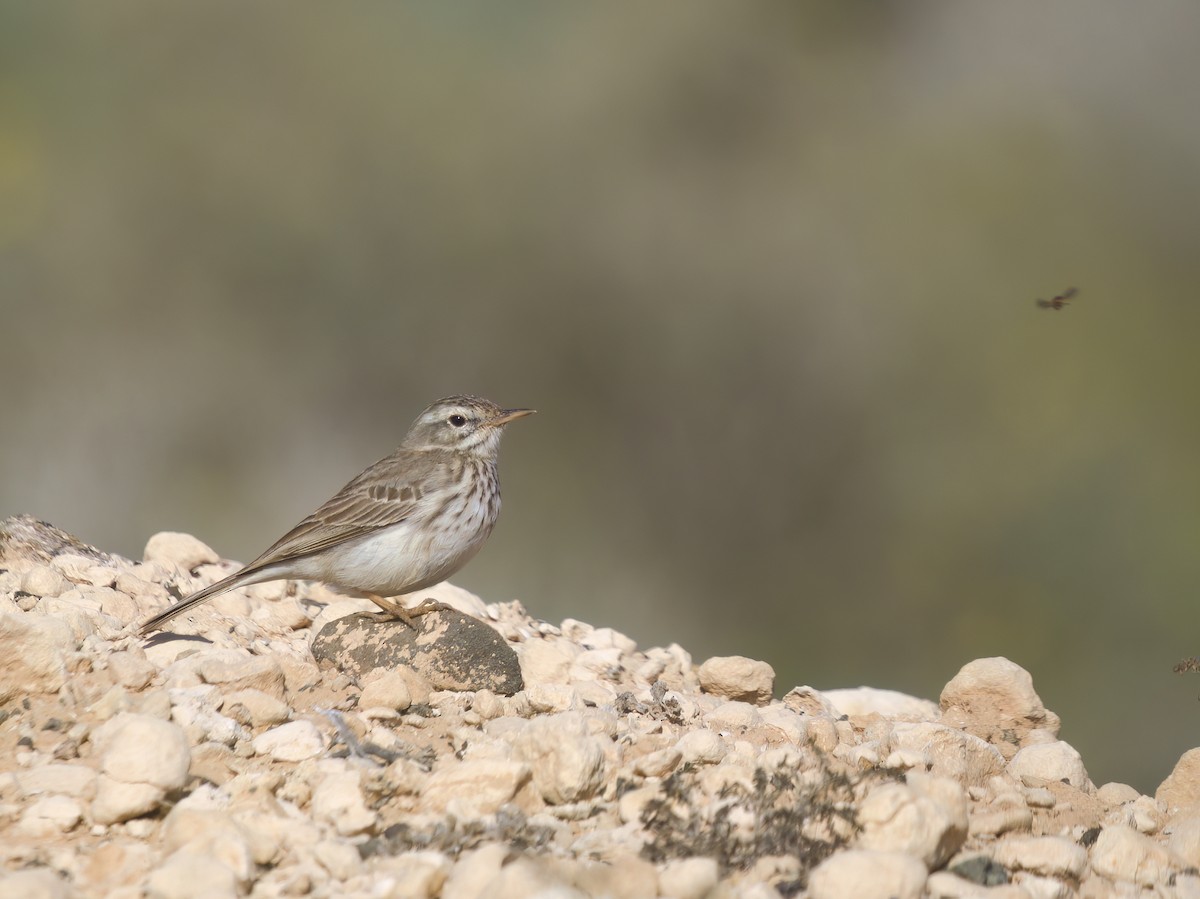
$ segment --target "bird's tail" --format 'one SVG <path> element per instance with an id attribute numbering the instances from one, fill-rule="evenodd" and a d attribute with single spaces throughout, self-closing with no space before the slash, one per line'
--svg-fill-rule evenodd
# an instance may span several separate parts
<path id="1" fill-rule="evenodd" d="M 176 616 L 195 606 L 231 589 L 247 584 L 255 582 L 253 575 L 260 572 L 249 569 L 242 569 L 186 597 L 176 604 L 144 622 L 139 629 L 139 634 L 144 635 L 161 628 L 162 625 Z"/>

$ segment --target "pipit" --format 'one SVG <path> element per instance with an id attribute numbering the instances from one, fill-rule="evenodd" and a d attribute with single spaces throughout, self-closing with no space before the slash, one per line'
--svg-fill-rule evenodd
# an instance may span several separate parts
<path id="1" fill-rule="evenodd" d="M 412 617 L 444 607 L 431 601 L 411 610 L 386 598 L 411 593 L 441 582 L 464 566 L 480 549 L 495 525 L 502 504 L 496 463 L 504 425 L 535 412 L 531 409 L 502 409 L 488 400 L 471 396 L 454 396 L 432 403 L 414 422 L 400 446 L 391 454 L 370 466 L 249 564 L 233 574 L 194 593 L 141 625 L 142 634 L 161 628 L 166 621 L 215 596 L 238 587 L 280 579 L 305 579 L 323 582 L 341 591 L 365 596 L 389 613 L 415 627 Z"/>

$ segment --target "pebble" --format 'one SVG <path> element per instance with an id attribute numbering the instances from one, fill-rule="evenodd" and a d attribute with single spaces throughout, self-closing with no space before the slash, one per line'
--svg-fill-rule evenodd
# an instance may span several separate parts
<path id="1" fill-rule="evenodd" d="M 151 537 L 144 548 L 143 559 L 145 563 L 155 563 L 168 566 L 173 565 L 185 571 L 191 572 L 203 564 L 212 564 L 220 561 L 218 554 L 205 544 L 193 536 L 185 533 L 171 532 L 160 532 Z"/>
<path id="2" fill-rule="evenodd" d="M 774 688 L 775 672 L 768 663 L 739 656 L 711 657 L 699 667 L 698 673 L 701 689 L 706 693 L 755 705 L 765 705 L 772 699 Z"/>
<path id="3" fill-rule="evenodd" d="M 1149 837 L 1123 825 L 1103 827 L 1090 851 L 1091 865 L 1097 873 L 1112 880 L 1129 882 L 1147 888 L 1167 880 L 1173 872 L 1182 870 L 1187 866 L 1166 848 Z"/>
<path id="4" fill-rule="evenodd" d="M 315 757 L 323 753 L 326 747 L 326 739 L 319 729 L 311 722 L 305 719 L 284 724 L 264 732 L 253 739 L 252 745 L 256 754 L 269 756 L 278 761 L 296 762 Z"/>
<path id="5" fill-rule="evenodd" d="M 853 849 L 835 853 L 812 871 L 808 881 L 808 896 L 814 899 L 921 899 L 927 877 L 926 868 L 919 860 L 906 853 Z"/>
<path id="6" fill-rule="evenodd" d="M 1089 791 L 1093 788 L 1079 753 L 1067 743 L 1060 741 L 1049 743 L 1029 745 L 1019 750 L 1009 762 L 1008 772 L 1018 779 L 1031 778 L 1035 781 L 1048 782 L 1065 782 L 1078 789 Z"/>

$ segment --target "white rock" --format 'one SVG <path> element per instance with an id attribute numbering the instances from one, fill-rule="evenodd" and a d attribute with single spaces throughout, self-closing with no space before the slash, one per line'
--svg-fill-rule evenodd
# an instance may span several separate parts
<path id="1" fill-rule="evenodd" d="M 1057 741 L 1053 743 L 1026 746 L 1017 752 L 1009 762 L 1008 772 L 1018 780 L 1029 777 L 1048 782 L 1065 782 L 1078 789 L 1090 792 L 1093 788 L 1079 753 L 1066 742 Z"/>
<path id="2" fill-rule="evenodd" d="M 240 654 L 212 653 L 200 657 L 195 669 L 197 674 L 204 683 L 219 686 L 228 691 L 257 689 L 281 701 L 285 700 L 285 674 L 280 661 L 272 656 L 244 656 Z"/>
<path id="3" fill-rule="evenodd" d="M 1153 839 L 1123 825 L 1103 827 L 1090 851 L 1092 866 L 1096 873 L 1113 880 L 1126 881 L 1148 887 L 1161 883 L 1174 871 L 1184 868 L 1183 862 Z"/>
<path id="4" fill-rule="evenodd" d="M 1050 877 L 1079 879 L 1085 873 L 1088 861 L 1087 850 L 1071 839 L 1057 836 L 1032 836 L 1028 837 L 1008 837 L 996 843 L 991 851 L 992 858 L 1011 870 L 1023 870 Z"/>
<path id="5" fill-rule="evenodd" d="M 167 816 L 162 829 L 163 848 L 168 853 L 185 848 L 195 853 L 207 856 L 231 871 L 239 882 L 245 883 L 250 880 L 255 868 L 255 858 L 245 831 L 228 812 L 217 810 L 196 810 L 177 805 Z"/>
<path id="6" fill-rule="evenodd" d="M 778 731 L 783 737 L 792 743 L 799 745 L 805 743 L 808 737 L 808 730 L 807 719 L 780 703 L 774 703 L 758 710 L 763 724 Z"/>
<path id="7" fill-rule="evenodd" d="M 140 648 L 112 653 L 107 660 L 109 669 L 112 673 L 118 684 L 130 690 L 140 690 L 149 684 L 156 672 L 155 667 L 150 663 L 145 654 Z"/>
<path id="8" fill-rule="evenodd" d="M 257 689 L 235 690 L 226 694 L 223 709 L 225 713 L 239 721 L 245 717 L 252 726 L 257 727 L 280 724 L 286 722 L 290 716 L 290 710 L 287 704 Z M 245 709 L 244 715 L 239 709 Z"/>
<path id="9" fill-rule="evenodd" d="M 150 874 L 145 886 L 147 899 L 206 899 L 220 897 L 234 897 L 242 894 L 234 872 L 224 865 L 215 862 L 206 855 L 187 849 L 183 849 L 174 853 L 159 867 Z"/>
<path id="10" fill-rule="evenodd" d="M 0 874 L 0 896 L 24 899 L 69 899 L 77 895 L 73 888 L 54 871 L 46 868 L 34 868 L 7 874 Z"/>
<path id="11" fill-rule="evenodd" d="M 294 762 L 316 757 L 325 751 L 326 747 L 325 737 L 312 722 L 305 720 L 297 720 L 266 731 L 253 739 L 252 746 L 257 754 L 269 756 L 275 760 Z"/>
<path id="12" fill-rule="evenodd" d="M 1167 844 L 1167 848 L 1182 859 L 1187 865 L 1200 868 L 1200 817 L 1194 814 L 1172 820 L 1169 828 L 1170 834 Z"/>
<path id="13" fill-rule="evenodd" d="M 651 752 L 635 760 L 633 765 L 635 773 L 643 777 L 665 777 L 678 766 L 682 758 L 682 753 L 675 747 L 668 748 Z"/>
<path id="14" fill-rule="evenodd" d="M 406 710 L 413 704 L 407 681 L 400 671 L 393 669 L 378 668 L 368 673 L 362 683 L 362 693 L 359 700 L 359 708 L 372 708 L 379 707 L 402 711 Z"/>
<path id="15" fill-rule="evenodd" d="M 799 686 L 793 688 L 783 696 L 782 701 L 785 706 L 799 714 L 813 717 L 818 716 L 833 719 L 839 718 L 841 714 L 831 702 L 819 691 L 809 686 Z"/>
<path id="16" fill-rule="evenodd" d="M 892 751 L 919 753 L 930 774 L 952 778 L 965 786 L 982 785 L 1005 768 L 1005 759 L 999 750 L 982 739 L 962 730 L 935 723 L 925 722 L 916 723 L 896 722 L 892 729 Z"/>
<path id="17" fill-rule="evenodd" d="M 76 639 L 69 625 L 58 619 L 17 613 L 0 615 L 0 705 L 7 705 L 17 698 L 25 697 L 32 693 L 57 693 L 66 681 L 66 657 L 77 647 Z"/>
<path id="18" fill-rule="evenodd" d="M 530 707 L 534 714 L 542 714 L 582 709 L 583 703 L 578 693 L 573 687 L 562 684 L 544 683 L 538 683 L 528 687 L 525 692 Z"/>
<path id="19" fill-rule="evenodd" d="M 680 899 L 704 899 L 715 887 L 719 878 L 719 868 L 716 859 L 701 857 L 693 857 L 667 862 L 659 872 L 659 889 L 662 895 Z"/>
<path id="20" fill-rule="evenodd" d="M 811 899 L 917 899 L 921 898 L 927 876 L 925 866 L 915 858 L 902 852 L 884 852 L 858 849 L 837 852 L 814 869 L 808 878 L 808 894 Z"/>
<path id="21" fill-rule="evenodd" d="M 337 880 L 347 880 L 353 876 L 361 870 L 363 863 L 362 857 L 354 845 L 346 842 L 331 840 L 322 840 L 313 847 L 313 854 L 317 861 Z"/>
<path id="22" fill-rule="evenodd" d="M 145 546 L 143 561 L 177 566 L 186 571 L 192 571 L 203 564 L 219 563 L 220 557 L 216 552 L 192 535 L 178 532 L 161 532 L 151 537 Z"/>
<path id="23" fill-rule="evenodd" d="M 450 860 L 440 853 L 432 851 L 409 851 L 394 857 L 377 858 L 372 867 L 372 878 L 375 894 L 400 899 L 436 899 L 441 892 L 451 866 Z"/>
<path id="24" fill-rule="evenodd" d="M 586 719 L 579 712 L 566 712 L 530 721 L 518 736 L 514 747 L 530 767 L 534 784 L 545 801 L 553 805 L 575 802 L 592 797 L 602 788 L 606 769 L 606 757 L 603 745 L 590 733 Z"/>
<path id="25" fill-rule="evenodd" d="M 755 727 L 762 723 L 762 719 L 756 707 L 746 702 L 732 700 L 723 703 L 704 716 L 705 723 L 711 728 L 718 731 L 739 731 Z"/>
<path id="26" fill-rule="evenodd" d="M 954 781 L 910 772 L 907 784 L 887 783 L 871 791 L 860 804 L 857 819 L 862 828 L 856 844 L 859 848 L 883 851 L 902 851 L 921 859 L 930 868 L 939 868 L 964 844 L 968 833 L 967 800 L 962 788 Z"/>
<path id="27" fill-rule="evenodd" d="M 185 733 L 178 725 L 150 715 L 134 713 L 121 713 L 103 723 L 92 733 L 91 740 L 100 759 L 101 770 L 114 780 L 132 784 L 147 784 L 166 791 L 179 789 L 186 783 L 190 761 L 190 751 Z"/>
<path id="28" fill-rule="evenodd" d="M 436 811 L 447 810 L 453 802 L 470 817 L 493 814 L 510 801 L 523 784 L 529 780 L 531 775 L 530 767 L 523 762 L 485 759 L 453 763 L 446 761 L 430 776 L 422 795 L 424 808 Z"/>
<path id="29" fill-rule="evenodd" d="M 17 829 L 22 835 L 37 838 L 41 838 L 68 832 L 76 826 L 82 818 L 83 810 L 78 800 L 65 796 L 53 795 L 41 798 L 26 808 L 18 822 Z"/>
<path id="30" fill-rule="evenodd" d="M 701 689 L 707 693 L 756 705 L 764 705 L 770 702 L 774 689 L 775 672 L 768 663 L 739 656 L 709 658 L 701 665 L 698 672 Z"/>
<path id="31" fill-rule="evenodd" d="M 1136 799 L 1141 795 L 1134 787 L 1122 783 L 1110 782 L 1098 787 L 1096 793 L 1096 798 L 1106 806 L 1118 806 Z"/>
<path id="32" fill-rule="evenodd" d="M 508 846 L 500 843 L 487 843 L 472 851 L 464 852 L 450 873 L 443 887 L 441 899 L 483 899 L 493 894 L 489 890 L 489 886 L 495 882 L 499 875 L 503 864 L 507 861 L 510 850 Z"/>
<path id="33" fill-rule="evenodd" d="M 361 779 L 358 771 L 340 766 L 336 768 L 329 768 L 313 791 L 311 809 L 314 818 L 332 823 L 340 835 L 349 836 L 369 831 L 376 824 L 377 814 L 366 807 L 361 787 Z"/>
<path id="34" fill-rule="evenodd" d="M 1200 805 L 1200 748 L 1194 748 L 1184 753 L 1177 762 L 1172 771 L 1157 789 L 1155 798 L 1163 802 L 1169 813 L 1181 808 Z"/>
<path id="35" fill-rule="evenodd" d="M 963 729 L 1000 748 L 1008 758 L 1032 730 L 1043 729 L 1056 735 L 1059 725 L 1058 717 L 1046 709 L 1035 690 L 1029 673 L 1008 659 L 998 657 L 976 660 L 965 665 L 943 690 L 940 699 L 943 724 Z"/>
<path id="36" fill-rule="evenodd" d="M 148 783 L 128 783 L 114 779 L 106 775 L 100 775 L 97 780 L 96 793 L 91 805 L 92 817 L 94 821 L 100 824 L 118 823 L 147 814 L 155 810 L 164 797 L 166 792 L 161 788 Z"/>
<path id="37" fill-rule="evenodd" d="M 582 651 L 578 646 L 565 640 L 549 639 L 532 639 L 518 645 L 519 661 L 524 682 L 528 686 L 539 684 L 568 684 L 570 671 L 574 660 Z"/>
<path id="38" fill-rule="evenodd" d="M 896 691 L 863 686 L 856 688 L 825 690 L 822 695 L 842 714 L 857 717 L 875 714 L 889 718 L 905 718 L 917 721 L 937 721 L 940 717 L 940 710 L 936 703 Z"/>
<path id="39" fill-rule="evenodd" d="M 721 761 L 728 752 L 728 747 L 718 734 L 706 728 L 696 728 L 685 733 L 676 744 L 675 748 L 680 752 L 685 763 L 715 764 Z"/>
<path id="40" fill-rule="evenodd" d="M 16 783 L 23 795 L 28 796 L 49 792 L 78 797 L 87 797 L 95 788 L 97 773 L 94 769 L 82 764 L 52 762 L 16 772 Z"/>
<path id="41" fill-rule="evenodd" d="M 35 564 L 23 573 L 20 589 L 34 596 L 41 597 L 57 597 L 71 589 L 73 585 L 55 569 L 45 565 Z"/>
<path id="42" fill-rule="evenodd" d="M 660 895 L 658 873 L 653 865 L 633 852 L 616 851 L 608 861 L 601 863 L 581 862 L 573 871 L 573 884 L 590 897 L 610 897 L 614 899 L 640 899 L 644 897 Z M 757 899 L 752 895 L 743 894 L 737 899 Z M 773 891 L 770 899 L 778 899 L 778 894 Z"/>

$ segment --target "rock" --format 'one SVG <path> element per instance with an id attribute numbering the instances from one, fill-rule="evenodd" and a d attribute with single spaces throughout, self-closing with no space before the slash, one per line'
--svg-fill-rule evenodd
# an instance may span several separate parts
<path id="1" fill-rule="evenodd" d="M 374 615 L 355 614 L 327 623 L 314 638 L 310 649 L 317 660 L 353 676 L 362 677 L 374 669 L 392 670 L 402 666 L 412 667 L 437 689 L 465 691 L 488 689 L 502 695 L 512 695 L 523 688 L 520 665 L 516 654 L 495 629 L 462 613 L 442 611 L 420 616 L 417 620 L 421 630 L 416 632 L 401 621 L 383 620 Z"/>
<path id="2" fill-rule="evenodd" d="M 35 565 L 25 571 L 21 579 L 20 589 L 36 597 L 57 597 L 71 589 L 73 585 L 56 570 L 48 565 Z"/>
<path id="3" fill-rule="evenodd" d="M 254 738 L 252 744 L 256 754 L 269 756 L 277 760 L 294 762 L 315 757 L 323 753 L 326 748 L 326 741 L 324 736 L 312 722 L 305 720 L 298 720 L 273 728 Z"/>
<path id="4" fill-rule="evenodd" d="M 1193 815 L 1173 820 L 1170 825 L 1170 835 L 1167 842 L 1167 848 L 1190 866 L 1200 868 L 1200 815 Z"/>
<path id="5" fill-rule="evenodd" d="M 431 775 L 422 793 L 425 807 L 434 811 L 450 811 L 452 806 L 469 817 L 492 814 L 498 811 L 515 796 L 517 792 L 531 777 L 530 765 L 517 761 L 495 760 L 474 760 L 444 765 Z"/>
<path id="6" fill-rule="evenodd" d="M 1136 789 L 1126 784 L 1110 782 L 1098 787 L 1096 793 L 1096 798 L 1108 807 L 1118 806 L 1137 799 L 1140 795 Z"/>
<path id="7" fill-rule="evenodd" d="M 963 844 L 968 834 L 967 801 L 961 787 L 952 780 L 914 773 L 909 774 L 907 784 L 887 783 L 869 792 L 860 805 L 857 818 L 862 830 L 855 844 L 860 848 L 890 852 L 901 851 L 921 859 L 931 869 L 941 867 Z"/>
<path id="8" fill-rule="evenodd" d="M 17 825 L 18 832 L 27 837 L 46 838 L 72 830 L 82 818 L 83 810 L 79 802 L 71 797 L 63 796 L 45 796 L 26 808 Z"/>
<path id="9" fill-rule="evenodd" d="M 1009 837 L 997 842 L 991 851 L 994 859 L 1010 870 L 1022 870 L 1045 876 L 1079 880 L 1086 870 L 1088 859 L 1087 850 L 1074 841 L 1064 837 L 1052 836 Z"/>
<path id="10" fill-rule="evenodd" d="M 7 705 L 17 698 L 34 693 L 54 693 L 59 691 L 66 681 L 66 661 L 68 654 L 76 649 L 76 641 L 69 625 L 60 619 L 22 614 L 0 614 L 0 706 Z"/>
<path id="11" fill-rule="evenodd" d="M 81 764 L 52 762 L 35 768 L 16 771 L 16 784 L 26 797 L 49 792 L 70 796 L 89 798 L 95 788 L 97 773 L 93 768 Z"/>
<path id="12" fill-rule="evenodd" d="M 1018 779 L 1031 778 L 1045 782 L 1065 782 L 1078 789 L 1089 791 L 1094 789 L 1078 752 L 1066 742 L 1057 741 L 1052 743 L 1029 745 L 1019 750 L 1010 760 L 1008 768 L 1010 774 Z"/>
<path id="13" fill-rule="evenodd" d="M 408 709 L 413 703 L 406 679 L 398 670 L 375 669 L 367 674 L 362 681 L 362 693 L 359 700 L 359 708 L 384 708 L 401 711 Z"/>
<path id="14" fill-rule="evenodd" d="M 715 764 L 724 758 L 728 750 L 724 741 L 714 732 L 706 728 L 697 728 L 687 732 L 677 743 L 675 747 L 680 753 L 685 763 Z"/>
<path id="15" fill-rule="evenodd" d="M 9 564 L 22 560 L 38 562 L 48 562 L 63 556 L 73 555 L 83 557 L 91 564 L 98 562 L 109 563 L 114 559 L 110 555 L 84 543 L 68 533 L 29 515 L 18 515 L 0 522 L 0 561 Z"/>
<path id="16" fill-rule="evenodd" d="M 1125 881 L 1147 887 L 1166 881 L 1174 871 L 1182 870 L 1186 866 L 1168 850 L 1152 839 L 1126 826 L 1118 825 L 1103 828 L 1091 848 L 1090 855 L 1092 867 L 1099 874 L 1112 880 Z"/>
<path id="17" fill-rule="evenodd" d="M 577 645 L 564 640 L 532 639 L 520 644 L 519 659 L 523 680 L 526 685 L 551 684 L 569 684 L 572 664 L 582 651 Z"/>
<path id="18" fill-rule="evenodd" d="M 795 712 L 804 716 L 823 717 L 833 719 L 839 718 L 841 713 L 822 693 L 809 686 L 799 686 L 792 689 L 782 697 L 782 701 L 785 706 Z"/>
<path id="19" fill-rule="evenodd" d="M 719 868 L 716 859 L 700 857 L 693 857 L 669 862 L 664 865 L 658 876 L 659 889 L 662 895 L 680 899 L 704 899 L 716 886 L 719 876 Z"/>
<path id="20" fill-rule="evenodd" d="M 915 697 L 896 691 L 867 687 L 849 689 L 824 690 L 823 696 L 840 712 L 853 718 L 874 714 L 893 719 L 910 719 L 916 721 L 936 721 L 940 714 L 937 703 Z"/>
<path id="21" fill-rule="evenodd" d="M 220 686 L 230 691 L 255 689 L 281 701 L 285 700 L 285 679 L 283 669 L 278 660 L 265 656 L 225 657 L 209 656 L 196 666 L 196 672 L 203 683 Z"/>
<path id="22" fill-rule="evenodd" d="M 147 899 L 207 899 L 211 897 L 233 897 L 241 894 L 235 873 L 227 867 L 214 861 L 206 855 L 186 848 L 174 853 L 159 867 L 150 874 L 145 887 Z"/>
<path id="23" fill-rule="evenodd" d="M 128 783 L 117 780 L 102 774 L 97 780 L 96 794 L 91 805 L 92 819 L 100 824 L 110 824 L 123 822 L 155 811 L 165 796 L 165 792 L 162 788 L 146 783 Z"/>
<path id="24" fill-rule="evenodd" d="M 1033 687 L 1032 678 L 1024 669 L 1004 657 L 975 660 L 965 665 L 943 690 L 940 700 L 943 724 L 963 729 L 997 747 L 1009 759 L 1025 741 L 1031 731 L 1042 729 L 1057 735 L 1059 718 L 1046 709 Z"/>
<path id="25" fill-rule="evenodd" d="M 836 852 L 813 870 L 808 879 L 808 896 L 813 899 L 921 899 L 927 876 L 925 866 L 917 859 L 904 853 L 854 849 Z"/>
<path id="26" fill-rule="evenodd" d="M 899 722 L 893 726 L 892 741 L 893 751 L 910 751 L 918 754 L 928 773 L 954 779 L 964 786 L 982 785 L 1005 769 L 1005 760 L 1000 751 L 980 738 L 961 730 L 930 722 L 913 723 Z"/>
<path id="27" fill-rule="evenodd" d="M 70 899 L 76 894 L 70 885 L 53 871 L 46 868 L 35 868 L 0 876 L 0 896 L 24 899 Z"/>
<path id="28" fill-rule="evenodd" d="M 775 672 L 768 663 L 739 656 L 712 657 L 701 665 L 698 672 L 701 688 L 704 692 L 730 699 L 758 705 L 768 704 L 773 696 Z"/>
<path id="29" fill-rule="evenodd" d="M 205 544 L 193 536 L 185 533 L 169 532 L 161 532 L 152 536 L 146 544 L 143 555 L 143 562 L 176 566 L 185 572 L 194 572 L 200 565 L 220 562 L 220 556 Z"/>
<path id="30" fill-rule="evenodd" d="M 163 826 L 162 838 L 164 850 L 170 853 L 185 848 L 191 852 L 206 856 L 228 869 L 239 883 L 248 883 L 254 872 L 255 860 L 245 831 L 228 812 L 217 810 L 197 810 L 177 805 L 168 815 Z"/>
<path id="31" fill-rule="evenodd" d="M 335 766 L 332 760 L 321 764 L 329 766 L 313 792 L 312 811 L 314 818 L 331 822 L 342 836 L 351 836 L 365 832 L 373 828 L 377 819 L 376 813 L 367 808 L 362 794 L 360 773 L 356 770 L 350 770 L 339 764 Z"/>
<path id="32" fill-rule="evenodd" d="M 99 754 L 101 771 L 113 780 L 131 784 L 146 784 L 164 791 L 178 790 L 187 780 L 190 758 L 190 750 L 183 729 L 175 724 L 150 715 L 131 713 L 121 713 L 102 724 L 92 734 L 91 741 Z"/>
<path id="33" fill-rule="evenodd" d="M 578 801 L 596 795 L 602 785 L 606 769 L 604 747 L 589 732 L 583 716 L 575 712 L 566 712 L 532 720 L 515 741 L 514 747 L 530 767 L 534 784 L 545 801 L 553 805 Z"/>
<path id="34" fill-rule="evenodd" d="M 112 653 L 108 658 L 108 666 L 118 684 L 127 689 L 137 691 L 142 689 L 148 685 L 156 673 L 156 668 L 149 662 L 144 651 L 139 647 L 125 651 Z"/>
<path id="35" fill-rule="evenodd" d="M 1171 772 L 1158 788 L 1154 797 L 1164 803 L 1169 812 L 1183 808 L 1200 805 L 1200 748 L 1195 748 L 1183 753 Z"/>
<path id="36" fill-rule="evenodd" d="M 286 703 L 273 696 L 256 689 L 245 689 L 229 692 L 224 695 L 223 711 L 233 719 L 243 724 L 255 727 L 270 726 L 285 723 L 290 718 L 290 709 Z"/>

